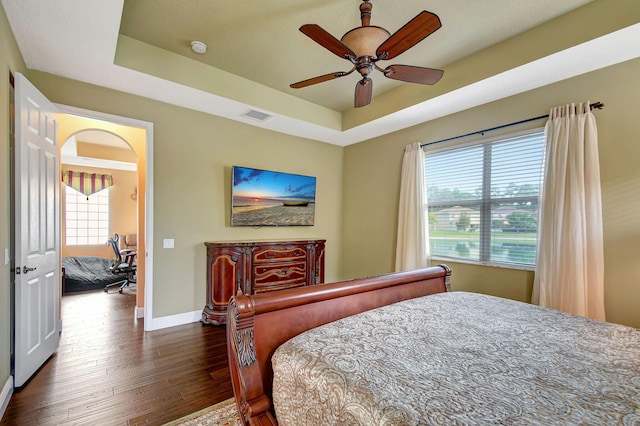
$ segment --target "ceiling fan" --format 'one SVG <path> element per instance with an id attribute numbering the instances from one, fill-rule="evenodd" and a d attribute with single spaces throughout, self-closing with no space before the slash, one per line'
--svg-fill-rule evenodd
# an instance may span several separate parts
<path id="1" fill-rule="evenodd" d="M 376 62 L 382 60 L 390 60 L 409 49 L 441 27 L 441 23 L 437 15 L 426 11 L 420 13 L 392 35 L 384 28 L 370 25 L 372 5 L 369 0 L 364 0 L 360 7 L 362 25 L 349 31 L 339 40 L 316 24 L 307 24 L 300 27 L 300 31 L 339 57 L 349 60 L 353 65 L 352 69 L 346 72 L 340 71 L 327 74 L 291 84 L 291 88 L 300 88 L 346 76 L 357 70 L 363 78 L 356 83 L 354 103 L 355 108 L 366 106 L 371 102 L 373 83 L 369 75 L 375 68 L 388 78 L 409 82 L 432 85 L 439 81 L 443 74 L 442 70 L 406 65 L 391 65 L 384 68 L 379 67 Z"/>

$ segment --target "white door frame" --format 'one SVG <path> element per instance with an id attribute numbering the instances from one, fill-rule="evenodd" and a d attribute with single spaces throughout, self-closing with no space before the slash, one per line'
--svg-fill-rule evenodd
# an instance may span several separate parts
<path id="1" fill-rule="evenodd" d="M 53 104 L 59 109 L 60 113 L 67 114 L 105 121 L 132 127 L 144 128 L 146 131 L 146 173 L 145 178 L 146 182 L 145 207 L 145 250 L 144 263 L 145 267 L 144 294 L 144 330 L 149 331 L 154 330 L 152 310 L 153 292 L 153 123 L 126 117 L 108 114 L 61 104 Z M 140 261 L 139 255 L 137 260 Z"/>

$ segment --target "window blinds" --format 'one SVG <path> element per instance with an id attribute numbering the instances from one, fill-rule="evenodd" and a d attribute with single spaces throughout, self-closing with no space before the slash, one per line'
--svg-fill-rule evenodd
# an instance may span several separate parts
<path id="1" fill-rule="evenodd" d="M 483 142 L 447 150 L 427 152 L 425 157 L 425 175 L 430 235 L 431 254 L 484 262 L 535 264 L 535 244 L 538 208 L 538 197 L 541 185 L 544 150 L 544 132 L 536 132 Z"/>

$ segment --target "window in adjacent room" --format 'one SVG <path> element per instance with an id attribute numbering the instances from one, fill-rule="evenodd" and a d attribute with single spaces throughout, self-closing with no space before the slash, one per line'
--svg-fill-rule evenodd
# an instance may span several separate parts
<path id="1" fill-rule="evenodd" d="M 105 244 L 109 237 L 109 187 L 88 196 L 75 190 L 65 185 L 66 231 L 66 245 L 96 245 Z"/>
<path id="2" fill-rule="evenodd" d="M 544 150 L 544 131 L 539 130 L 525 134 L 518 134 L 449 149 L 425 152 L 425 174 L 427 193 L 430 254 L 435 257 L 446 257 L 487 264 L 535 265 L 538 209 L 538 198 L 541 187 Z"/>

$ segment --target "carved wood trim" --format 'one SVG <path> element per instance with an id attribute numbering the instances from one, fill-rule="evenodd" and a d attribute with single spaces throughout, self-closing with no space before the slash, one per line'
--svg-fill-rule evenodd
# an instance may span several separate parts
<path id="1" fill-rule="evenodd" d="M 451 282 L 451 273 L 452 273 L 451 269 L 448 265 L 444 264 L 439 264 L 438 266 L 442 267 L 445 269 L 446 273 L 444 280 L 445 287 L 447 292 L 451 292 L 452 291 Z"/>
<path id="2" fill-rule="evenodd" d="M 240 313 L 237 307 L 236 298 L 232 297 L 229 302 L 229 308 L 232 318 L 228 318 L 231 322 L 229 331 L 232 335 L 236 346 L 235 350 L 238 358 L 238 364 L 242 367 L 247 367 L 256 362 L 256 354 L 255 349 L 253 321 L 254 311 L 250 310 Z"/>
<path id="3" fill-rule="evenodd" d="M 236 341 L 238 353 L 238 361 L 241 366 L 249 366 L 256 362 L 256 358 L 254 340 L 254 328 L 236 330 Z"/>

